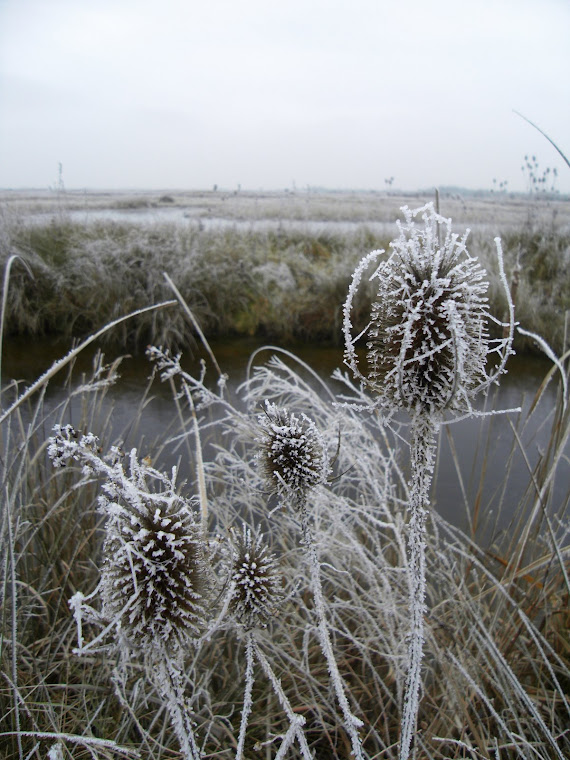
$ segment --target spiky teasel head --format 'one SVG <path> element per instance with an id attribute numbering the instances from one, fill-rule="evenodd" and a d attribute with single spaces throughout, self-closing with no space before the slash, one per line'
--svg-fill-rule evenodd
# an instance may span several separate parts
<path id="1" fill-rule="evenodd" d="M 174 494 L 145 494 L 138 486 L 129 500 L 129 493 L 123 493 L 119 503 L 107 503 L 106 510 L 112 514 L 107 524 L 101 587 L 103 616 L 117 622 L 130 645 L 148 652 L 161 648 L 174 655 L 180 652 L 191 640 L 199 635 L 205 625 L 213 582 L 213 577 L 207 558 L 207 549 L 191 508 L 184 500 Z"/>
<path id="2" fill-rule="evenodd" d="M 261 534 L 256 530 L 252 530 L 244 524 L 242 531 L 232 530 L 232 596 L 230 602 L 230 609 L 240 624 L 247 629 L 265 627 L 269 618 L 273 615 L 283 596 L 281 575 L 278 571 L 276 558 L 270 551 Z"/>
<path id="3" fill-rule="evenodd" d="M 258 417 L 263 432 L 259 439 L 260 448 L 258 454 L 261 472 L 271 491 L 277 493 L 279 497 L 290 502 L 296 507 L 305 502 L 308 491 L 325 482 L 329 468 L 328 456 L 324 440 L 313 421 L 304 414 L 298 416 L 267 401 L 265 412 Z"/>
<path id="4" fill-rule="evenodd" d="M 485 366 L 492 350 L 488 327 L 491 318 L 488 308 L 486 272 L 468 252 L 465 244 L 469 230 L 461 238 L 451 231 L 451 220 L 438 216 L 431 203 L 415 211 L 404 208 L 405 224 L 399 224 L 400 236 L 391 243 L 392 253 L 386 261 L 380 264 L 374 275 L 378 282 L 377 296 L 372 308 L 367 344 L 368 376 L 364 377 L 357 371 L 353 344 L 347 339 L 347 362 L 377 395 L 379 407 L 389 411 L 402 410 L 440 416 L 446 410 L 471 411 L 471 396 L 491 382 Z M 423 225 L 417 227 L 413 217 L 421 214 Z M 505 357 L 511 352 L 508 340 L 503 347 Z M 345 305 L 345 326 L 348 309 Z"/>

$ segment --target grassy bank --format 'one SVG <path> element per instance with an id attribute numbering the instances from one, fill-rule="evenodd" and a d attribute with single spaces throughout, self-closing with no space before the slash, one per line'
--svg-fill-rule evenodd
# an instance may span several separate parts
<path id="1" fill-rule="evenodd" d="M 243 231 L 232 229 L 204 230 L 196 226 L 159 225 L 147 226 L 93 223 L 88 225 L 54 222 L 47 225 L 25 226 L 11 238 L 9 251 L 21 251 L 35 276 L 16 266 L 11 280 L 6 329 L 12 334 L 49 334 L 80 335 L 95 330 L 121 314 L 164 299 L 170 292 L 162 273 L 168 273 L 207 333 L 212 336 L 239 335 L 263 335 L 276 340 L 331 340 L 339 334 L 340 306 L 355 264 L 365 250 L 389 241 L 379 240 L 365 230 L 346 235 L 324 234 L 311 237 L 295 231 Z M 126 348 L 143 347 L 149 342 L 188 346 L 188 329 L 179 311 L 172 310 L 151 317 L 108 337 Z"/>
<path id="2" fill-rule="evenodd" d="M 32 220 L 15 201 L 3 217 L 1 261 L 16 253 L 27 262 L 30 272 L 17 265 L 13 269 L 6 315 L 6 331 L 12 335 L 46 335 L 81 336 L 99 328 L 121 314 L 168 298 L 169 291 L 162 274 L 167 272 L 209 336 L 255 335 L 283 343 L 295 340 L 339 342 L 340 307 L 356 262 L 369 250 L 388 247 L 392 234 L 379 230 L 376 221 L 394 213 L 395 199 L 380 199 L 366 196 L 310 198 L 311 205 L 303 198 L 274 199 L 236 196 L 223 202 L 213 193 L 198 205 L 181 206 L 189 217 L 179 222 L 76 221 L 67 207 Z M 481 203 L 470 209 L 453 199 L 445 203 L 463 215 L 474 227 L 469 248 L 492 272 L 490 295 L 494 312 L 501 313 L 501 296 L 495 268 L 493 236 L 502 235 L 508 279 L 516 280 L 518 316 L 525 329 L 539 333 L 560 353 L 564 348 L 565 314 L 570 302 L 570 239 L 563 202 L 558 209 L 520 204 L 504 206 Z M 108 339 L 126 350 L 140 349 L 149 343 L 188 347 L 193 341 L 179 312 L 171 310 L 151 315 L 108 335 Z M 371 289 L 361 294 L 354 319 L 363 328 L 373 293 Z M 318 232 L 308 224 L 321 219 L 326 225 Z M 262 220 L 274 222 L 271 228 L 262 227 Z M 223 212 L 225 225 L 214 223 Z M 92 199 L 86 211 L 98 208 Z M 529 346 L 519 339 L 518 350 Z M 350 222 L 345 229 L 337 224 L 342 221 Z M 416 199 L 398 199 L 399 204 Z"/>

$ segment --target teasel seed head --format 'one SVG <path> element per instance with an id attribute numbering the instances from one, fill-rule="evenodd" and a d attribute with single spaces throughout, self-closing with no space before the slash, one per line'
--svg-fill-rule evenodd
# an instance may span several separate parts
<path id="1" fill-rule="evenodd" d="M 298 507 L 305 502 L 307 492 L 326 481 L 329 469 L 328 455 L 325 443 L 314 422 L 305 413 L 298 416 L 267 401 L 265 412 L 258 417 L 263 432 L 259 439 L 260 447 L 258 454 L 261 473 L 270 490 L 283 499 Z"/>
<path id="2" fill-rule="evenodd" d="M 266 627 L 268 620 L 274 613 L 283 596 L 282 578 L 278 570 L 276 558 L 270 551 L 261 534 L 256 530 L 252 530 L 244 524 L 242 531 L 232 530 L 232 596 L 230 602 L 230 609 L 240 624 L 249 629 Z"/>
<path id="3" fill-rule="evenodd" d="M 446 409 L 463 410 L 470 408 L 469 399 L 475 389 L 487 381 L 486 367 L 489 345 L 486 272 L 465 248 L 468 230 L 460 240 L 451 230 L 451 221 L 438 215 L 430 203 L 414 212 L 404 207 L 406 223 L 400 226 L 400 237 L 391 243 L 392 255 L 377 268 L 378 292 L 372 308 L 367 357 L 369 366 L 368 385 L 378 394 L 380 407 L 439 415 Z M 414 217 L 421 212 L 424 224 L 422 228 L 415 225 Z"/>
<path id="4" fill-rule="evenodd" d="M 124 492 L 119 503 L 106 503 L 105 511 L 111 514 L 107 524 L 102 573 L 102 611 L 105 618 L 118 621 L 121 631 L 131 646 L 150 652 L 158 647 L 174 655 L 180 652 L 189 642 L 200 634 L 207 620 L 208 605 L 215 580 L 207 559 L 207 549 L 191 506 L 176 494 L 153 494 L 141 492 L 139 485 L 131 500 Z"/>

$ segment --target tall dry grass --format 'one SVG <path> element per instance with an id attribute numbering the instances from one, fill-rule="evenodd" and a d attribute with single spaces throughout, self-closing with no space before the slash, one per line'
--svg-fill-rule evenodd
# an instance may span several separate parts
<path id="1" fill-rule="evenodd" d="M 267 400 L 311 416 L 335 458 L 330 482 L 310 502 L 333 648 L 354 713 L 363 721 L 362 746 L 367 757 L 397 758 L 404 683 L 408 606 L 405 507 L 408 498 L 400 433 L 388 436 L 375 417 L 353 408 L 368 401 L 345 375 L 337 392 L 324 388 L 308 369 L 282 352 L 263 365 L 254 355 L 248 378 L 235 399 L 220 394 L 215 378 L 194 378 L 178 370 L 168 373 L 177 387 L 188 386 L 197 409 L 203 452 L 210 541 L 222 545 L 230 528 L 244 521 L 263 530 L 285 578 L 285 601 L 257 642 L 297 714 L 305 718 L 304 736 L 317 758 L 349 757 L 350 748 L 319 644 L 298 515 L 269 500 L 256 460 L 259 408 Z M 161 698 L 136 657 L 130 662 L 118 687 L 115 673 L 117 662 L 107 654 L 75 655 L 76 629 L 67 601 L 79 590 L 88 593 L 96 587 L 103 534 L 95 497 L 101 484 L 72 464 L 54 471 L 46 457 L 46 441 L 55 420 L 98 432 L 105 450 L 112 442 L 107 433 L 111 413 L 104 400 L 116 368 L 96 365 L 93 376 L 69 385 L 69 399 L 48 415 L 45 404 L 46 382 L 3 421 L 2 602 L 0 744 L 6 758 L 46 758 L 57 744 L 62 757 L 112 758 L 139 753 L 144 758 L 176 758 L 178 745 Z M 558 505 L 549 501 L 553 477 L 564 465 L 570 431 L 569 411 L 560 392 L 555 410 L 548 410 L 550 445 L 528 477 L 532 519 L 514 517 L 508 542 L 484 548 L 431 512 L 428 521 L 426 560 L 428 601 L 423 686 L 416 743 L 419 758 L 564 758 L 570 749 L 568 731 L 570 673 L 568 628 L 568 493 Z M 232 757 L 237 747 L 245 673 L 245 640 L 225 617 L 210 637 L 188 652 L 185 674 L 187 702 L 204 757 Z M 245 756 L 274 756 L 290 722 L 260 664 L 256 666 Z M 158 432 L 157 443 L 142 450 L 159 467 L 168 457 L 197 457 L 194 413 L 188 399 L 173 397 L 172 429 Z M 198 481 L 180 486 L 187 495 L 200 493 Z M 530 414 L 543 414 L 539 392 Z M 212 424 L 221 432 L 207 445 Z M 88 641 L 98 630 L 87 626 L 83 632 Z M 15 390 L 4 389 L 4 409 Z"/>

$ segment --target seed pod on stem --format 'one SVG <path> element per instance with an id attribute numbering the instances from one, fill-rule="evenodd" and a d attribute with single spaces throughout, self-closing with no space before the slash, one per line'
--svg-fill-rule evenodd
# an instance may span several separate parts
<path id="1" fill-rule="evenodd" d="M 86 474 L 99 473 L 104 479 L 99 505 L 106 518 L 100 583 L 89 598 L 99 595 L 101 602 L 100 613 L 86 605 L 87 598 L 79 592 L 70 601 L 78 624 L 79 654 L 88 651 L 95 642 L 84 645 L 81 618 L 98 620 L 106 626 L 96 641 L 112 630 L 115 639 L 105 648 L 122 655 L 136 653 L 146 665 L 148 676 L 163 696 L 182 750 L 187 760 L 199 760 L 200 753 L 194 734 L 193 723 L 185 704 L 184 683 L 184 656 L 191 643 L 196 641 L 207 621 L 215 578 L 209 563 L 207 546 L 190 501 L 186 500 L 175 491 L 175 467 L 171 478 L 138 459 L 136 450 L 131 450 L 127 472 L 122 465 L 123 453 L 114 447 L 106 457 L 101 456 L 98 439 L 90 433 L 81 435 L 69 425 L 56 427 L 48 445 L 48 453 L 56 467 L 63 467 L 70 460 L 80 461 Z M 117 674 L 116 685 L 122 681 Z"/>
<path id="2" fill-rule="evenodd" d="M 235 616 L 239 623 L 247 629 L 265 628 L 268 620 L 277 607 L 283 596 L 281 575 L 278 571 L 276 558 L 270 551 L 261 534 L 257 531 L 253 531 L 244 524 L 241 532 L 232 530 L 232 548 L 233 560 L 231 581 L 232 591 L 230 602 L 230 610 Z"/>
<path id="3" fill-rule="evenodd" d="M 325 443 L 314 422 L 305 413 L 298 416 L 267 401 L 264 414 L 259 415 L 261 434 L 259 441 L 258 459 L 262 476 L 271 492 L 276 493 L 280 499 L 293 505 L 296 509 L 306 501 L 307 492 L 325 482 L 329 471 L 328 457 Z"/>

